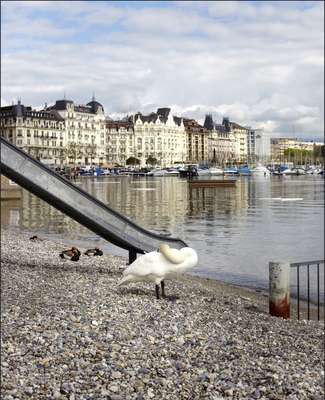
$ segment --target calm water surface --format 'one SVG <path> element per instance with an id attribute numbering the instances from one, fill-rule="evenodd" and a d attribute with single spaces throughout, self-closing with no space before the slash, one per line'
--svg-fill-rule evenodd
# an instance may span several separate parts
<path id="1" fill-rule="evenodd" d="M 268 284 L 268 261 L 286 261 L 293 262 L 324 259 L 324 182 L 322 176 L 263 177 L 240 177 L 235 188 L 198 188 L 190 189 L 186 180 L 175 177 L 137 177 L 117 176 L 101 178 L 83 178 L 76 181 L 78 185 L 105 203 L 116 209 L 147 229 L 160 233 L 168 233 L 181 238 L 190 246 L 196 249 L 199 255 L 199 265 L 194 272 L 200 275 L 246 286 L 266 288 Z M 47 237 L 87 247 L 98 245 L 104 248 L 105 252 L 127 256 L 126 252 L 101 239 L 90 231 L 26 191 L 23 192 L 22 200 L 16 202 L 1 201 L 1 223 L 22 229 L 40 233 Z"/>

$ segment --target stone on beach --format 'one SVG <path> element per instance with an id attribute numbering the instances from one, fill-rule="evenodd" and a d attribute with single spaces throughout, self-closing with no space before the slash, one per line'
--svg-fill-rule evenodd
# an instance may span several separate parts
<path id="1" fill-rule="evenodd" d="M 324 397 L 324 364 L 323 349 L 324 335 L 322 322 L 286 320 L 269 316 L 267 300 L 263 296 L 214 281 L 188 276 L 179 281 L 168 281 L 165 294 L 174 296 L 174 300 L 154 300 L 154 289 L 151 284 L 139 283 L 118 289 L 116 285 L 126 265 L 126 259 L 105 254 L 101 257 L 81 257 L 78 263 L 58 259 L 57 255 L 63 244 L 47 241 L 29 241 L 30 234 L 2 229 L 1 252 L 1 353 L 1 392 L 4 400 L 29 398 L 38 399 L 210 399 L 227 398 L 250 399 L 319 399 Z"/>

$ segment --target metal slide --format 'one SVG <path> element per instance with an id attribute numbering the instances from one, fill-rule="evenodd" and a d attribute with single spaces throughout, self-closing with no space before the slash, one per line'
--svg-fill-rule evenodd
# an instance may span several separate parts
<path id="1" fill-rule="evenodd" d="M 156 234 L 141 227 L 92 196 L 63 177 L 50 169 L 26 153 L 4 139 L 0 137 L 1 149 L 1 173 L 35 195 L 40 198 L 111 243 L 129 251 L 129 263 L 136 259 L 136 253 L 148 252 L 157 249 L 160 243 L 164 242 L 177 249 L 187 246 L 185 242 L 179 239 Z"/>

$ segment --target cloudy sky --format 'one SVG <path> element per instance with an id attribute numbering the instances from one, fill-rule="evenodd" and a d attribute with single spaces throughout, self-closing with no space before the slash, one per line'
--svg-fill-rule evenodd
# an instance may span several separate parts
<path id="1" fill-rule="evenodd" d="M 162 2 L 48 1 L 1 1 L 1 105 L 9 104 L 21 97 L 22 103 L 36 108 L 66 96 L 78 103 L 84 104 L 90 101 L 93 93 L 104 106 L 106 114 L 114 118 L 136 111 L 148 113 L 159 107 L 170 106 L 175 114 L 203 120 L 206 113 L 212 113 L 219 123 L 224 115 L 238 123 L 255 127 L 263 127 L 274 136 L 284 135 L 311 138 L 323 137 L 324 125 L 324 3 L 320 1 L 212 1 L 188 2 L 184 1 Z"/>

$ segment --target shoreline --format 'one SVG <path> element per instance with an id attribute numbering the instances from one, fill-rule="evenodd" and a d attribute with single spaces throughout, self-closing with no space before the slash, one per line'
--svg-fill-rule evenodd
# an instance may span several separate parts
<path id="1" fill-rule="evenodd" d="M 268 300 L 269 292 L 265 287 L 259 286 L 248 286 L 225 281 L 212 277 L 196 274 L 192 274 L 191 271 L 185 275 L 193 279 L 202 280 L 206 282 L 214 282 L 218 285 L 223 285 L 228 286 L 235 291 L 242 292 L 243 295 L 248 294 L 255 295 L 256 298 L 265 299 L 265 311 L 268 312 Z M 50 234 L 32 231 L 17 226 L 7 225 L 1 225 L 1 229 L 31 236 L 36 235 L 45 238 L 47 241 L 68 247 L 75 246 L 81 249 L 84 249 L 85 239 L 81 240 L 77 239 L 75 240 L 62 237 L 61 239 L 54 237 Z M 307 313 L 307 300 L 303 298 L 300 298 L 300 311 L 302 314 Z M 290 303 L 293 313 L 291 318 L 296 318 L 296 301 Z M 311 312 L 317 309 L 317 305 L 316 300 L 311 299 L 310 304 Z M 127 263 L 127 256 L 111 254 L 111 256 L 123 259 Z M 323 317 L 322 305 L 324 304 L 322 302 L 320 312 Z M 92 246 L 98 245 L 92 240 Z M 313 315 L 312 313 L 310 318 L 315 319 Z M 105 250 L 103 254 L 108 254 Z M 290 298 L 296 300 L 293 296 Z"/>
<path id="2" fill-rule="evenodd" d="M 6 231 L 10 231 L 23 234 L 29 236 L 37 235 L 38 237 L 45 238 L 45 240 L 58 244 L 69 247 L 70 246 L 75 246 L 79 247 L 83 250 L 86 239 L 77 239 L 75 240 L 62 237 L 61 239 L 57 238 L 50 234 L 44 233 L 37 231 L 31 231 L 27 229 L 23 229 L 19 226 L 7 225 L 1 225 L 1 229 Z M 191 271 L 185 275 L 187 276 L 208 281 L 217 282 L 217 284 L 221 284 L 228 285 L 239 290 L 241 290 L 249 292 L 253 292 L 257 295 L 265 297 L 268 296 L 268 292 L 266 288 L 259 286 L 247 286 L 228 282 L 215 278 L 197 274 L 192 274 Z M 113 254 L 110 256 L 121 258 L 127 261 L 127 256 Z M 92 239 L 92 246 L 96 242 Z M 107 254 L 106 250 L 104 253 Z"/>
<path id="3" fill-rule="evenodd" d="M 210 279 L 187 275 L 180 281 L 166 281 L 167 300 L 155 300 L 154 285 L 139 282 L 116 289 L 116 284 L 126 264 L 126 258 L 115 256 L 89 257 L 82 255 L 78 262 L 60 259 L 59 254 L 67 245 L 47 240 L 32 242 L 26 232 L 1 228 L 1 268 L 2 394 L 4 400 L 23 399 L 27 398 L 72 400 L 83 399 L 141 400 L 154 399 L 221 399 L 225 398 L 254 399 L 322 399 L 324 394 L 323 322 L 286 320 L 269 316 L 267 300 L 259 293 Z"/>

